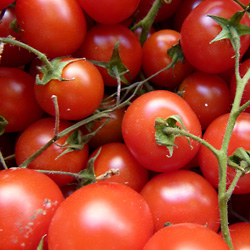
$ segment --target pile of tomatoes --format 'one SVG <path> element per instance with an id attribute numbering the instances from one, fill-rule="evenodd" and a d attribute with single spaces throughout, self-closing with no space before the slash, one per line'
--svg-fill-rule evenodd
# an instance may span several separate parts
<path id="1" fill-rule="evenodd" d="M 223 28 L 210 16 L 218 16 L 228 19 L 249 4 L 249 0 L 236 1 L 232 0 L 102 0 L 98 1 L 84 0 L 0 0 L 0 147 L 1 151 L 0 190 L 0 250 L 65 250 L 132 250 L 175 250 L 183 249 L 226 250 L 230 249 L 220 233 L 220 213 L 218 199 L 219 171 L 217 159 L 209 149 L 198 142 L 200 137 L 217 149 L 221 148 L 237 86 L 235 74 L 235 51 L 229 39 L 212 42 Z M 229 203 L 228 214 L 232 242 L 235 250 L 250 248 L 250 210 L 248 205 L 250 200 L 250 174 L 240 177 Z M 246 107 L 238 117 L 230 139 L 228 157 L 239 147 L 250 150 L 250 108 Z M 250 67 L 250 36 L 247 32 L 240 38 L 240 73 L 243 78 Z M 170 137 L 164 133 L 165 125 L 176 124 L 192 134 L 192 139 L 184 136 Z M 246 12 L 236 25 L 242 28 L 250 26 L 250 20 Z M 227 167 L 227 185 L 231 185 L 236 173 L 235 169 Z M 250 80 L 241 99 L 241 105 L 250 100 Z M 142 40 L 145 27 L 150 29 Z M 157 9 L 156 16 L 148 15 Z"/>

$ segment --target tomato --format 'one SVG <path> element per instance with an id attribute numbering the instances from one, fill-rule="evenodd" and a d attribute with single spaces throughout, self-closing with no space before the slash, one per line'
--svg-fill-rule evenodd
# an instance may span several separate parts
<path id="1" fill-rule="evenodd" d="M 155 22 L 161 22 L 169 18 L 174 15 L 174 14 L 177 10 L 180 5 L 181 7 L 181 4 L 182 0 L 172 0 L 162 6 L 158 12 L 158 13 L 155 19 Z M 139 5 L 136 11 L 135 10 L 135 14 L 139 20 L 145 17 L 152 6 L 154 2 L 155 1 L 147 0 L 141 0 Z"/>
<path id="2" fill-rule="evenodd" d="M 168 173 L 164 173 L 157 175 L 147 182 L 141 191 L 141 194 L 148 204 L 153 215 L 155 232 L 164 227 L 165 223 L 177 224 L 180 223 L 194 223 L 207 226 L 210 229 L 216 232 L 218 231 L 220 224 L 220 219 L 218 201 L 218 196 L 216 191 L 214 188 L 205 178 L 198 174 L 189 170 L 178 170 Z"/>
<path id="3" fill-rule="evenodd" d="M 67 0 L 55 1 L 51 0 L 47 1 L 39 0 L 18 0 L 16 3 L 16 15 L 18 24 L 21 30 L 21 35 L 24 42 L 44 53 L 50 58 L 58 57 L 72 54 L 74 52 L 79 48 L 85 37 L 86 33 L 86 21 L 82 10 L 76 0 Z"/>
<path id="4" fill-rule="evenodd" d="M 241 101 L 241 105 L 250 100 L 250 80 L 249 80 L 246 85 L 244 89 L 243 95 Z M 250 58 L 241 63 L 239 67 L 240 76 L 243 77 L 248 70 L 249 70 L 250 66 Z M 233 98 L 234 98 L 236 90 L 236 79 L 235 74 L 233 74 L 231 79 L 230 86 L 231 93 Z M 243 111 L 250 113 L 250 108 L 249 106 Z"/>
<path id="5" fill-rule="evenodd" d="M 250 150 L 249 140 L 250 136 L 250 114 L 243 111 L 239 116 L 236 121 L 236 123 L 231 136 L 228 151 L 228 156 L 232 155 L 235 150 L 240 147 L 244 148 L 246 150 Z M 201 146 L 199 152 L 199 158 L 200 168 L 202 172 L 205 177 L 210 183 L 216 187 L 218 187 L 219 174 L 218 169 L 218 163 L 216 158 L 211 151 L 204 146 Z M 224 114 L 213 121 L 208 127 L 203 135 L 203 139 L 205 140 L 217 149 L 220 149 L 224 135 L 229 116 L 229 114 Z M 234 188 L 234 193 L 242 194 L 250 192 L 250 175 L 246 174 L 239 180 L 235 189 Z M 227 172 L 227 186 L 231 183 L 235 175 L 235 169 L 228 167 Z"/>
<path id="6" fill-rule="evenodd" d="M 31 53 L 27 50 L 20 47 L 11 45 L 9 44 L 5 44 L 4 47 L 3 51 L 1 54 L 0 66 L 11 67 L 16 67 L 24 65 L 31 61 L 34 58 L 34 54 Z M 15 12 L 15 8 L 11 7 L 8 7 L 8 8 L 4 10 L 1 16 L 0 29 L 0 37 L 6 37 L 11 36 L 13 37 L 17 40 L 21 40 L 21 38 L 20 34 L 11 28 L 11 23 L 14 22 L 16 17 Z"/>
<path id="7" fill-rule="evenodd" d="M 99 24 L 90 29 L 87 34 L 86 38 L 82 45 L 76 54 L 79 57 L 85 57 L 89 60 L 102 61 L 109 61 L 112 55 L 115 44 L 120 40 L 119 49 L 119 54 L 124 65 L 126 66 L 130 73 L 125 75 L 128 81 L 132 80 L 139 72 L 141 67 L 142 53 L 142 49 L 139 41 L 134 33 L 126 27 L 120 24 L 108 25 L 103 25 Z M 98 66 L 104 80 L 104 84 L 108 86 L 117 86 L 117 80 L 111 77 L 108 73 L 106 69 Z"/>
<path id="8" fill-rule="evenodd" d="M 108 118 L 101 118 L 89 123 L 85 126 L 81 127 L 84 133 L 88 133 L 94 131 L 95 131 L 106 122 L 106 123 L 101 129 L 97 131 L 93 137 L 88 141 L 88 144 L 90 148 L 95 149 L 103 145 L 104 144 L 114 142 L 121 142 L 123 141 L 122 132 L 121 125 L 122 127 L 122 121 L 125 111 L 125 107 L 121 107 L 123 108 L 118 108 L 111 112 L 110 111 L 110 115 L 111 119 L 107 121 Z M 115 104 L 117 98 L 105 99 L 108 95 L 104 95 L 104 106 L 102 103 L 100 106 L 101 110 L 103 108 L 108 109 L 110 106 Z"/>
<path id="9" fill-rule="evenodd" d="M 230 112 L 232 100 L 229 88 L 227 84 L 220 76 L 197 71 L 192 74 L 186 77 L 180 85 L 178 89 L 179 94 L 185 99 L 197 115 L 200 121 L 203 130 L 205 130 L 207 127 L 214 119 L 223 114 Z"/>
<path id="10" fill-rule="evenodd" d="M 83 169 L 87 161 L 88 157 L 88 146 L 89 145 L 85 144 L 82 150 L 76 150 L 69 152 L 58 158 L 57 157 L 67 149 L 63 146 L 68 138 L 68 134 L 58 140 L 54 143 L 33 161 L 27 167 L 33 169 L 49 170 L 69 172 L 77 173 Z M 39 149 L 53 137 L 54 133 L 54 118 L 48 117 L 37 121 L 24 130 L 17 140 L 15 148 L 16 161 L 18 165 L 19 165 L 28 158 Z M 66 185 L 68 183 L 74 180 L 74 177 L 67 175 L 52 174 L 48 176 L 50 177 L 60 186 Z M 61 119 L 60 123 L 59 132 L 74 124 L 70 122 Z"/>
<path id="11" fill-rule="evenodd" d="M 116 183 L 96 183 L 85 186 L 79 189 L 72 194 L 61 204 L 53 218 L 49 230 L 48 237 L 49 249 L 54 250 L 58 249 L 62 250 L 69 249 L 108 250 L 112 249 L 127 250 L 141 250 L 151 236 L 153 231 L 152 216 L 148 206 L 140 194 L 125 185 Z"/>
<path id="12" fill-rule="evenodd" d="M 1 249 L 7 249 L 18 250 L 23 249 L 28 250 L 32 250 L 36 249 L 42 237 L 47 234 L 50 222 L 57 208 L 63 200 L 63 196 L 58 186 L 49 178 L 45 175 L 36 171 L 23 168 L 21 169 L 15 168 L 0 171 L 0 211 L 1 209 L 0 218 L 0 243 Z"/>
<path id="13" fill-rule="evenodd" d="M 177 10 L 174 15 L 174 19 L 173 23 L 175 30 L 180 31 L 181 29 L 182 24 L 189 13 L 203 1 L 205 0 L 182 0 L 182 2 L 178 9 Z"/>
<path id="14" fill-rule="evenodd" d="M 101 150 L 94 162 L 94 166 L 95 176 L 99 176 L 106 173 L 109 169 L 119 169 L 119 175 L 112 176 L 104 181 L 111 182 L 116 182 L 127 185 L 135 190 L 139 192 L 146 183 L 148 179 L 148 171 L 137 162 L 132 155 L 124 143 L 109 143 L 103 145 L 99 148 L 98 148 L 90 155 L 89 159 L 95 156 L 99 150 Z"/>
<path id="15" fill-rule="evenodd" d="M 51 115 L 55 115 L 55 109 L 54 104 L 51 98 L 52 94 L 58 97 L 57 98 L 59 109 L 59 114 L 61 119 L 70 120 L 79 120 L 84 118 L 92 114 L 98 107 L 102 100 L 104 92 L 104 86 L 102 77 L 97 68 L 93 64 L 83 59 L 69 63 L 64 69 L 61 76 L 65 79 L 73 79 L 68 81 L 52 80 L 45 85 L 35 85 L 34 89 L 36 98 L 39 104 L 47 113 Z M 61 60 L 68 61 L 75 58 L 66 57 Z"/>
<path id="16" fill-rule="evenodd" d="M 168 226 L 155 233 L 147 243 L 143 249 L 144 250 L 166 249 L 166 245 L 168 250 L 190 249 L 195 250 L 228 250 L 230 249 L 223 239 L 219 235 L 213 231 L 204 226 L 196 224 L 188 223 L 179 224 Z"/>
<path id="17" fill-rule="evenodd" d="M 7 7 L 16 0 L 1 0 L 0 5 L 0 10 L 1 10 Z"/>
<path id="18" fill-rule="evenodd" d="M 1 84 L 0 99 L 0 115 L 4 117 L 8 122 L 5 132 L 16 132 L 24 130 L 28 125 L 41 118 L 43 114 L 42 110 L 38 104 L 34 92 L 34 78 L 27 73 L 19 69 L 15 68 L 4 67 L 0 67 L 0 80 Z"/>
<path id="19" fill-rule="evenodd" d="M 156 73 L 170 64 L 173 61 L 167 53 L 167 50 L 171 48 L 173 45 L 177 44 L 180 37 L 180 33 L 174 30 L 167 29 L 163 29 L 156 32 L 151 35 L 145 42 L 143 46 L 142 58 L 142 68 L 144 73 L 148 77 Z M 149 80 L 162 87 L 172 87 L 176 86 L 188 75 L 192 72 L 193 68 L 190 64 L 186 62 L 182 63 L 183 62 L 178 62 L 174 67 L 164 71 L 160 73 L 156 76 Z"/>
<path id="20" fill-rule="evenodd" d="M 236 11 L 243 10 L 238 4 L 231 0 L 208 0 L 201 3 L 194 9 L 192 10 L 183 23 L 181 30 L 181 35 L 180 42 L 185 57 L 196 69 L 209 73 L 220 73 L 229 69 L 234 65 L 235 59 L 235 53 L 229 39 L 226 39 L 212 43 L 210 43 L 221 31 L 221 26 L 213 20 L 207 15 L 215 15 L 229 19 Z M 243 35 L 241 39 L 240 55 L 243 56 L 250 44 L 250 35 Z M 249 18 L 245 14 L 240 23 L 249 26 L 250 22 Z"/>
<path id="21" fill-rule="evenodd" d="M 196 141 L 190 140 L 192 146 L 191 148 L 186 137 L 177 137 L 174 143 L 176 146 L 173 150 L 173 155 L 169 158 L 169 150 L 164 146 L 158 145 L 155 139 L 155 119 L 159 117 L 165 119 L 172 115 L 179 115 L 181 118 L 187 130 L 191 133 L 201 137 L 201 126 L 197 117 L 186 101 L 176 94 L 166 90 L 157 90 L 146 93 L 134 100 L 127 110 L 124 116 L 122 126 L 123 137 L 126 145 L 139 163 L 148 169 L 159 172 L 163 172 L 181 168 L 185 165 L 195 156 L 199 149 L 199 145 Z"/>
<path id="22" fill-rule="evenodd" d="M 113 0 L 104 0 L 98 1 L 98 4 L 90 0 L 78 0 L 79 3 L 87 14 L 94 19 L 97 23 L 106 24 L 116 24 L 121 22 L 131 16 L 137 7 L 140 1 L 141 0 L 121 0 L 117 1 Z"/>
<path id="23" fill-rule="evenodd" d="M 245 250 L 250 248 L 250 241 L 249 237 L 250 233 L 250 223 L 248 222 L 238 222 L 240 223 L 236 223 L 229 225 L 229 227 L 230 233 L 234 249 L 235 250 Z M 221 232 L 220 235 L 222 235 Z"/>

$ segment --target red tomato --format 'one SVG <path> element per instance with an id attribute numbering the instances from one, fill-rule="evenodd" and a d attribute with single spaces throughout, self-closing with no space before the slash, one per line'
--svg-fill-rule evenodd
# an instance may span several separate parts
<path id="1" fill-rule="evenodd" d="M 67 149 L 63 146 L 68 138 L 68 134 L 58 140 L 53 144 L 33 161 L 27 167 L 33 169 L 49 170 L 70 172 L 77 173 L 81 171 L 84 167 L 87 161 L 88 157 L 88 146 L 86 143 L 82 150 L 74 150 L 73 152 L 69 152 L 58 158 L 57 157 Z M 39 120 L 28 127 L 20 136 L 17 141 L 15 149 L 16 161 L 18 165 L 19 165 L 28 158 L 39 149 L 53 137 L 54 133 L 54 118 L 49 117 Z M 48 176 L 50 177 L 60 186 L 66 185 L 68 183 L 74 180 L 74 177 L 67 175 L 52 174 Z M 60 125 L 59 132 L 74 124 L 64 120 L 61 120 Z"/>
<path id="2" fill-rule="evenodd" d="M 233 154 L 233 153 L 237 148 L 242 147 L 246 150 L 250 150 L 249 137 L 250 139 L 250 114 L 243 112 L 237 119 L 236 123 L 231 136 L 228 152 L 228 156 Z M 199 158 L 200 168 L 202 172 L 205 177 L 210 183 L 216 187 L 218 187 L 219 174 L 218 169 L 218 164 L 217 159 L 211 151 L 204 146 L 201 146 L 199 152 Z M 229 116 L 229 114 L 224 114 L 213 121 L 208 127 L 203 135 L 203 139 L 205 140 L 217 149 L 220 149 L 224 135 Z M 247 174 L 240 178 L 234 191 L 234 193 L 250 193 L 250 175 Z M 235 169 L 228 167 L 227 173 L 227 184 L 229 185 L 232 181 L 235 175 Z"/>
<path id="3" fill-rule="evenodd" d="M 137 75 L 140 70 L 141 66 L 142 54 L 142 49 L 139 41 L 134 33 L 126 27 L 120 24 L 108 25 L 103 25 L 99 24 L 90 29 L 87 34 L 86 38 L 79 50 L 76 54 L 79 57 L 85 57 L 89 60 L 102 61 L 109 61 L 112 55 L 115 44 L 120 40 L 119 49 L 119 54 L 123 63 L 127 68 L 131 74 L 131 78 L 127 73 L 126 77 L 128 81 L 132 80 Z M 108 74 L 107 70 L 98 66 L 104 80 L 104 84 L 110 86 L 117 86 L 117 80 L 113 78 Z"/>
<path id="4" fill-rule="evenodd" d="M 236 11 L 242 10 L 242 8 L 235 2 L 231 0 L 208 0 L 201 3 L 194 9 L 191 12 L 185 20 L 182 25 L 180 42 L 185 58 L 195 67 L 199 70 L 209 73 L 219 73 L 228 70 L 234 65 L 235 59 L 235 53 L 229 39 L 225 39 L 211 44 L 210 43 L 221 31 L 221 26 L 209 17 L 206 15 L 215 15 L 229 19 Z M 245 35 L 241 37 L 241 42 L 240 55 L 243 56 L 250 44 L 250 35 Z M 250 22 L 249 18 L 245 15 L 240 23 L 249 26 Z"/>
<path id="5" fill-rule="evenodd" d="M 238 222 L 240 223 L 236 223 L 229 225 L 229 227 L 230 233 L 234 249 L 235 250 L 246 250 L 250 248 L 250 237 L 249 239 L 250 231 L 250 222 Z M 220 235 L 222 236 L 221 232 Z"/>
<path id="6" fill-rule="evenodd" d="M 18 250 L 23 249 L 28 250 L 32 250 L 36 249 L 41 239 L 47 233 L 52 218 L 57 208 L 63 200 L 63 196 L 58 186 L 49 178 L 43 174 L 33 170 L 22 168 L 23 169 L 14 168 L 0 171 L 0 211 L 1 209 L 0 218 L 0 243 L 1 249 L 5 249 Z"/>
<path id="7" fill-rule="evenodd" d="M 16 67 L 24 65 L 31 61 L 34 57 L 34 54 L 29 52 L 29 51 L 20 47 L 11 45 L 9 44 L 5 44 L 4 47 L 3 51 L 1 54 L 0 66 L 11 67 Z M 19 33 L 14 31 L 11 27 L 11 23 L 14 22 L 16 17 L 15 12 L 15 8 L 11 7 L 10 7 L 3 11 L 3 12 L 1 16 L 0 29 L 0 37 L 6 37 L 11 36 L 15 38 L 17 40 L 21 40 L 21 37 Z"/>
<path id="8" fill-rule="evenodd" d="M 179 115 L 181 118 L 187 130 L 191 133 L 201 137 L 201 126 L 197 117 L 186 101 L 176 94 L 172 92 L 164 90 L 158 90 L 149 92 L 135 99 L 128 108 L 123 119 L 122 130 L 125 143 L 138 162 L 146 168 L 158 172 L 163 172 L 181 168 L 185 165 L 195 156 L 199 149 L 199 145 L 196 141 L 190 140 L 192 147 L 191 147 L 186 137 L 177 137 L 174 143 L 177 147 L 174 147 L 173 154 L 171 157 L 167 157 L 169 154 L 169 150 L 164 146 L 158 145 L 155 139 L 155 119 L 159 117 L 165 119 L 172 115 Z"/>
<path id="9" fill-rule="evenodd" d="M 167 50 L 171 48 L 173 45 L 177 44 L 180 37 L 180 33 L 174 30 L 167 29 L 163 29 L 152 34 L 145 42 L 143 46 L 142 58 L 142 68 L 146 76 L 148 77 L 156 73 L 164 68 L 169 65 L 173 61 L 167 53 Z M 176 86 L 188 75 L 192 72 L 193 68 L 188 62 L 178 62 L 174 67 L 164 71 L 160 73 L 151 79 L 149 80 L 156 84 L 163 87 L 172 87 Z"/>
<path id="10" fill-rule="evenodd" d="M 180 223 L 194 223 L 206 226 L 217 233 L 220 225 L 220 218 L 218 200 L 218 196 L 213 186 L 202 176 L 194 172 L 187 170 L 179 170 L 168 173 L 159 174 L 148 181 L 141 191 L 141 194 L 148 204 L 153 215 L 155 232 L 164 227 L 165 223 L 177 224 Z"/>
<path id="11" fill-rule="evenodd" d="M 249 69 L 250 67 L 250 58 L 241 63 L 239 67 L 240 76 L 243 77 Z M 248 101 L 250 100 L 250 80 L 249 80 L 246 85 L 245 87 L 241 101 L 241 104 L 243 104 Z M 236 90 L 236 79 L 235 74 L 233 74 L 231 79 L 230 86 L 231 93 L 233 98 L 234 98 Z M 245 113 L 246 112 L 250 113 L 250 108 L 249 106 L 245 109 Z"/>
<path id="12" fill-rule="evenodd" d="M 166 249 L 166 245 L 168 250 L 192 249 L 193 250 L 231 250 L 225 242 L 218 234 L 204 226 L 196 224 L 188 223 L 184 223 L 180 224 L 168 226 L 155 233 L 147 243 L 143 249 L 144 250 Z"/>
<path id="13" fill-rule="evenodd" d="M 0 98 L 0 115 L 4 117 L 8 122 L 8 126 L 7 124 L 5 132 L 15 132 L 24 130 L 28 125 L 41 118 L 43 114 L 42 110 L 38 104 L 34 92 L 34 78 L 25 72 L 21 70 L 16 68 L 0 67 L 0 81 L 1 85 Z"/>
<path id="14" fill-rule="evenodd" d="M 94 19 L 97 23 L 108 24 L 116 24 L 121 22 L 128 18 L 134 12 L 138 5 L 140 1 L 141 0 L 121 0 L 117 1 L 113 0 L 99 0 L 97 4 L 91 0 L 78 0 L 79 3 L 87 14 Z"/>
<path id="15" fill-rule="evenodd" d="M 0 10 L 1 10 L 7 7 L 16 0 L 1 0 L 0 5 Z"/>
<path id="16" fill-rule="evenodd" d="M 112 177 L 105 180 L 107 182 L 116 182 L 127 185 L 135 190 L 139 192 L 146 183 L 148 179 L 148 171 L 137 162 L 124 143 L 109 143 L 103 145 L 99 148 L 98 148 L 90 155 L 89 159 L 95 156 L 100 148 L 101 150 L 99 154 L 94 162 L 94 166 L 95 176 L 99 176 L 105 173 L 111 169 L 119 169 L 119 175 L 112 176 Z"/>
<path id="17" fill-rule="evenodd" d="M 55 109 L 54 104 L 51 98 L 52 95 L 58 96 L 57 97 L 59 109 L 59 114 L 61 119 L 70 120 L 79 120 L 84 118 L 92 114 L 98 107 L 102 100 L 104 92 L 104 86 L 102 77 L 97 68 L 93 64 L 89 62 L 84 59 L 69 63 L 64 69 L 61 76 L 65 79 L 71 79 L 73 80 L 66 81 L 52 80 L 45 85 L 35 85 L 35 92 L 36 98 L 39 104 L 47 113 L 51 115 L 55 115 Z M 68 61 L 75 58 L 64 57 L 63 61 Z"/>
<path id="18" fill-rule="evenodd" d="M 214 119 L 223 114 L 230 112 L 231 106 L 231 96 L 229 88 L 226 82 L 222 78 L 217 75 L 200 72 L 196 72 L 191 74 L 185 78 L 181 84 L 178 89 L 179 94 L 185 99 L 197 115 L 200 121 L 203 130 L 205 130 L 207 127 Z"/>
<path id="19" fill-rule="evenodd" d="M 76 191 L 71 195 L 61 204 L 52 220 L 49 230 L 48 236 L 49 250 L 81 249 L 96 250 L 108 250 L 112 249 L 127 250 L 141 250 L 153 233 L 152 215 L 147 204 L 141 196 L 134 190 L 124 185 L 116 183 L 107 183 L 103 182 L 88 185 L 81 188 Z M 61 237 L 63 235 L 68 237 Z"/>
<path id="20" fill-rule="evenodd" d="M 76 51 L 80 46 L 84 39 L 86 34 L 86 21 L 82 10 L 76 0 L 67 0 L 55 1 L 51 0 L 47 1 L 39 0 L 18 0 L 16 3 L 16 10 L 17 22 L 21 29 L 21 35 L 24 42 L 44 53 L 50 58 L 69 55 Z"/>

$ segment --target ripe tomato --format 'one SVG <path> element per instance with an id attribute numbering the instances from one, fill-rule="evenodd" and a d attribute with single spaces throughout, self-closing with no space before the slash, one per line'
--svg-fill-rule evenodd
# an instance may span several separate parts
<path id="1" fill-rule="evenodd" d="M 241 63 L 239 67 L 240 76 L 243 77 L 248 70 L 249 70 L 250 66 L 250 58 Z M 250 100 L 250 80 L 249 80 L 246 85 L 245 87 L 241 101 L 241 104 L 243 104 L 248 101 Z M 234 98 L 236 90 L 236 79 L 235 74 L 233 74 L 231 79 L 230 86 L 231 93 L 233 98 Z M 250 107 L 248 107 L 244 111 L 250 113 Z"/>
<path id="2" fill-rule="evenodd" d="M 195 156 L 199 149 L 199 145 L 196 141 L 190 140 L 192 147 L 191 147 L 186 137 L 177 137 L 174 143 L 177 147 L 174 147 L 173 154 L 171 157 L 167 157 L 169 154 L 169 150 L 164 146 L 158 145 L 155 139 L 155 119 L 159 117 L 165 119 L 172 115 L 180 115 L 185 126 L 189 132 L 198 136 L 201 136 L 201 126 L 197 117 L 186 101 L 176 94 L 172 92 L 164 90 L 158 90 L 146 93 L 134 100 L 127 110 L 123 119 L 122 130 L 125 143 L 138 162 L 146 168 L 158 172 L 163 172 L 181 168 L 185 165 Z"/>
<path id="3" fill-rule="evenodd" d="M 9 67 L 16 67 L 24 65 L 31 61 L 34 57 L 34 54 L 29 52 L 29 51 L 20 47 L 11 45 L 9 44 L 5 44 L 4 47 L 2 54 L 1 52 L 0 66 Z M 6 37 L 11 36 L 17 40 L 21 40 L 21 37 L 19 33 L 15 31 L 11 28 L 11 23 L 14 22 L 16 17 L 15 12 L 15 8 L 11 7 L 9 7 L 5 9 L 1 15 L 0 30 L 0 37 Z"/>
<path id="4" fill-rule="evenodd" d="M 250 237 L 249 239 L 250 231 L 250 222 L 238 222 L 240 223 L 236 223 L 229 225 L 229 227 L 230 233 L 234 249 L 235 250 L 246 250 L 250 248 Z M 220 235 L 222 236 L 221 232 Z"/>
<path id="5" fill-rule="evenodd" d="M 74 150 L 73 152 L 69 152 L 58 158 L 57 157 L 67 149 L 63 146 L 68 138 L 68 134 L 58 140 L 47 149 L 33 161 L 27 167 L 33 169 L 49 170 L 70 172 L 77 173 L 81 171 L 84 167 L 87 161 L 88 157 L 88 146 L 89 145 L 85 144 L 82 150 Z M 54 118 L 48 117 L 37 121 L 24 130 L 22 134 L 18 138 L 15 149 L 16 161 L 18 165 L 19 165 L 28 158 L 45 144 L 53 137 L 54 133 Z M 60 186 L 65 185 L 74 180 L 73 176 L 66 175 L 52 174 L 48 176 L 50 177 Z M 61 119 L 60 124 L 59 132 L 67 128 L 72 125 L 72 123 Z"/>
<path id="6" fill-rule="evenodd" d="M 98 23 L 105 24 L 116 24 L 121 22 L 130 17 L 137 7 L 140 1 L 141 0 L 121 0 L 117 1 L 111 0 L 99 0 L 97 5 L 96 2 L 94 2 L 90 0 L 78 0 L 79 3 L 86 13 L 91 17 Z"/>
<path id="7" fill-rule="evenodd" d="M 185 58 L 195 67 L 199 70 L 209 73 L 219 73 L 227 70 L 234 66 L 235 58 L 235 53 L 229 39 L 218 41 L 211 44 L 210 43 L 221 31 L 221 26 L 209 17 L 206 15 L 215 15 L 229 19 L 235 12 L 242 10 L 242 8 L 235 2 L 231 0 L 208 0 L 201 3 L 194 9 L 190 13 L 185 20 L 182 25 L 180 42 Z M 250 44 L 250 35 L 241 36 L 241 42 L 240 55 L 243 56 Z M 240 23 L 249 26 L 250 22 L 249 18 L 245 14 Z"/>
<path id="8" fill-rule="evenodd" d="M 8 122 L 5 132 L 16 132 L 24 130 L 28 125 L 41 118 L 43 114 L 42 108 L 38 105 L 34 92 L 34 78 L 27 73 L 19 69 L 15 68 L 4 67 L 0 67 L 0 80 L 1 84 L 0 99 L 0 115 L 4 117 Z"/>
<path id="9" fill-rule="evenodd" d="M 143 46 L 142 59 L 142 68 L 146 76 L 148 77 L 156 73 L 170 64 L 173 61 L 167 53 L 167 50 L 171 48 L 173 45 L 177 44 L 180 37 L 180 33 L 174 30 L 167 29 L 163 29 L 156 32 L 151 35 L 145 42 Z M 151 81 L 156 84 L 163 87 L 174 87 L 178 85 L 184 78 L 192 72 L 193 68 L 188 62 L 178 62 L 174 67 L 164 71 L 160 73 L 154 77 L 149 81 Z"/>
<path id="10" fill-rule="evenodd" d="M 44 53 L 50 58 L 58 57 L 72 54 L 74 52 L 79 48 L 85 37 L 86 33 L 86 21 L 82 10 L 76 0 L 67 0 L 55 1 L 51 0 L 47 1 L 39 0 L 18 0 L 16 3 L 16 15 L 18 24 L 21 30 L 21 35 L 24 42 Z"/>
<path id="11" fill-rule="evenodd" d="M 182 223 L 184 224 L 171 225 L 164 228 L 154 234 L 146 244 L 143 250 L 166 249 L 166 245 L 168 250 L 192 249 L 193 250 L 231 250 L 226 243 L 218 234 L 204 226 L 196 224 L 188 223 Z"/>
<path id="12" fill-rule="evenodd" d="M 153 215 L 155 232 L 164 227 L 165 223 L 177 224 L 178 223 L 194 223 L 206 226 L 217 233 L 220 225 L 220 219 L 217 193 L 212 185 L 202 176 L 194 172 L 187 170 L 177 170 L 172 172 L 157 175 L 147 182 L 141 191 L 141 194 L 148 204 Z"/>
<path id="13" fill-rule="evenodd" d="M 47 113 L 51 115 L 55 115 L 55 109 L 54 104 L 51 98 L 52 94 L 58 97 L 57 98 L 59 109 L 59 114 L 61 119 L 70 120 L 79 120 L 84 118 L 92 114 L 98 107 L 102 100 L 104 92 L 104 86 L 102 77 L 97 68 L 93 64 L 89 62 L 84 59 L 70 62 L 64 69 L 61 76 L 65 79 L 71 79 L 73 80 L 66 81 L 52 80 L 45 85 L 35 85 L 34 89 L 36 98 L 39 104 Z M 68 61 L 75 58 L 66 57 L 61 60 Z"/>
<path id="14" fill-rule="evenodd" d="M 63 200 L 63 195 L 59 188 L 50 178 L 43 174 L 29 169 L 10 168 L 10 169 L 0 171 L 0 211 L 1 209 L 0 218 L 0 248 L 2 249 L 21 250 L 19 249 L 32 250 L 36 249 L 41 239 L 47 233 L 52 218 L 57 208 Z"/>
<path id="15" fill-rule="evenodd" d="M 1 0 L 0 5 L 0 10 L 1 10 L 7 7 L 16 0 Z"/>
<path id="16" fill-rule="evenodd" d="M 125 75 L 128 81 L 132 80 L 138 73 L 141 67 L 142 53 L 142 48 L 139 41 L 134 33 L 126 27 L 120 24 L 108 25 L 103 25 L 99 24 L 90 29 L 87 34 L 86 38 L 84 42 L 76 54 L 79 57 L 85 57 L 89 60 L 102 61 L 109 61 L 112 55 L 115 44 L 120 40 L 119 49 L 119 54 L 124 65 L 126 66 L 130 73 L 131 77 L 127 74 Z M 110 86 L 117 86 L 117 80 L 111 77 L 108 73 L 106 69 L 98 66 L 104 80 L 104 84 Z"/>
<path id="17" fill-rule="evenodd" d="M 124 143 L 110 143 L 102 145 L 99 149 L 98 147 L 90 156 L 89 159 L 95 156 L 100 148 L 101 150 L 94 162 L 94 166 L 95 176 L 99 176 L 105 173 L 111 169 L 119 169 L 119 175 L 112 176 L 112 177 L 105 180 L 107 182 L 116 182 L 127 185 L 135 190 L 139 192 L 146 183 L 148 179 L 148 171 L 137 162 Z"/>
<path id="18" fill-rule="evenodd" d="M 226 82 L 222 78 L 217 75 L 211 74 L 206 73 L 197 71 L 190 75 L 186 77 L 180 85 L 178 89 L 179 94 L 187 101 L 198 117 L 200 121 L 203 130 L 205 130 L 207 127 L 214 119 L 223 114 L 230 112 L 231 106 L 231 96 L 229 88 Z"/>
<path id="19" fill-rule="evenodd" d="M 243 111 L 237 119 L 236 123 L 231 136 L 229 146 L 228 152 L 228 156 L 232 155 L 235 150 L 240 147 L 244 148 L 246 150 L 250 150 L 249 137 L 250 139 L 250 114 Z M 218 163 L 216 158 L 212 152 L 204 146 L 201 146 L 199 152 L 199 158 L 200 168 L 202 172 L 205 177 L 213 186 L 218 187 L 219 174 L 218 169 Z M 205 140 L 213 146 L 218 149 L 220 149 L 224 135 L 229 116 L 229 114 L 224 114 L 213 121 L 208 127 L 203 135 L 203 139 Z M 234 193 L 250 193 L 250 175 L 247 174 L 240 178 L 234 191 Z M 235 175 L 235 169 L 228 167 L 227 172 L 227 184 L 229 185 L 232 181 Z"/>
<path id="20" fill-rule="evenodd" d="M 49 230 L 48 236 L 49 250 L 81 249 L 96 250 L 108 250 L 112 249 L 127 250 L 141 250 L 153 233 L 153 229 L 152 216 L 148 206 L 140 194 L 125 185 L 116 183 L 103 183 L 96 183 L 85 186 L 79 189 L 72 194 L 61 204 L 52 220 Z M 63 235 L 68 237 L 61 237 Z"/>

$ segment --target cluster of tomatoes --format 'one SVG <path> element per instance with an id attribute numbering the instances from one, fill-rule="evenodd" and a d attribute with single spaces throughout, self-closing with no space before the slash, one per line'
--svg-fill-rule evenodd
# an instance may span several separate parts
<path id="1" fill-rule="evenodd" d="M 218 199 L 219 170 L 216 156 L 206 147 L 194 138 L 202 138 L 217 149 L 221 148 L 237 86 L 235 74 L 235 50 L 228 38 L 211 43 L 222 29 L 212 16 L 218 16 L 232 20 L 235 13 L 249 4 L 249 0 L 241 0 L 241 5 L 233 0 L 118 0 L 57 0 L 0 0 L 0 121 L 1 132 L 0 139 L 1 158 L 0 183 L 0 250 L 34 250 L 38 249 L 61 250 L 108 250 L 112 249 L 121 250 L 183 249 L 226 250 L 230 249 L 220 233 L 220 215 Z M 250 210 L 247 205 L 250 199 L 250 174 L 240 177 L 230 201 L 229 218 L 232 242 L 235 250 L 250 248 Z M 250 108 L 246 107 L 237 119 L 229 144 L 228 155 L 232 155 L 237 148 L 250 149 Z M 250 67 L 250 35 L 246 33 L 240 37 L 240 73 L 243 78 Z M 178 124 L 195 137 L 191 139 L 181 135 L 173 139 L 164 133 L 165 125 Z M 236 26 L 242 28 L 250 26 L 250 19 L 245 13 L 241 19 L 235 18 Z M 246 87 L 240 104 L 246 103 L 250 98 L 250 81 Z M 227 185 L 231 184 L 235 176 L 235 169 L 227 167 Z M 145 39 L 141 39 L 146 25 L 150 28 Z M 153 9 L 158 11 L 154 20 L 150 14 Z M 179 61 L 180 47 L 184 56 Z"/>

